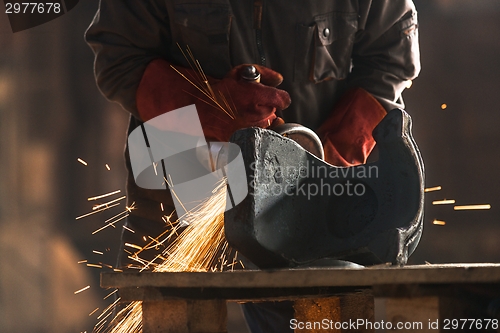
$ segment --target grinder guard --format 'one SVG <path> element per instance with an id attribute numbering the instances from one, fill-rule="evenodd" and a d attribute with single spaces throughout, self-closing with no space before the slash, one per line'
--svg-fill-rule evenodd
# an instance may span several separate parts
<path id="1" fill-rule="evenodd" d="M 411 118 L 404 110 L 394 109 L 388 113 L 372 133 L 379 149 L 379 158 L 376 162 L 352 167 L 337 167 L 324 162 L 308 152 L 293 141 L 269 130 L 258 128 L 247 128 L 235 132 L 230 140 L 238 145 L 241 149 L 246 170 L 249 194 L 240 204 L 225 213 L 225 231 L 227 242 L 260 268 L 273 268 L 294 267 L 327 258 L 348 260 L 364 265 L 369 265 L 388 262 L 403 265 L 418 244 L 423 228 L 424 165 L 420 153 L 411 133 Z M 349 185 L 362 186 L 365 190 L 364 195 L 335 195 L 331 189 Z M 330 195 L 312 195 L 307 189 L 316 188 L 325 192 L 330 187 Z M 368 170 L 377 171 L 376 176 L 368 177 Z"/>

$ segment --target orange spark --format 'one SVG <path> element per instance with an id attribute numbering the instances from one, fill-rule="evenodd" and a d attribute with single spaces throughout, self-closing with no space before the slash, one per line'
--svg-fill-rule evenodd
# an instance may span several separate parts
<path id="1" fill-rule="evenodd" d="M 90 285 L 87 286 L 81 289 L 74 292 L 74 294 L 77 294 L 89 289 L 90 287 Z"/>
<path id="2" fill-rule="evenodd" d="M 89 164 L 80 158 L 78 158 L 77 161 L 86 166 Z"/>
<path id="3" fill-rule="evenodd" d="M 442 189 L 441 186 L 434 186 L 436 187 L 425 188 L 424 191 L 426 193 L 436 191 L 438 191 Z"/>
<path id="4" fill-rule="evenodd" d="M 114 228 L 114 224 L 115 224 L 121 220 L 129 216 L 128 212 L 127 214 L 126 214 L 118 219 L 117 219 L 114 221 L 109 223 L 102 227 L 98 229 L 91 233 L 93 234 L 93 235 L 101 231 L 110 226 L 113 226 Z"/>
<path id="5" fill-rule="evenodd" d="M 443 199 L 445 200 L 437 200 L 432 202 L 433 205 L 441 205 L 454 204 L 455 202 L 455 200 L 449 200 Z"/>
<path id="6" fill-rule="evenodd" d="M 135 204 L 135 202 L 131 202 L 133 203 L 129 206 L 127 206 L 125 207 L 128 212 L 130 212 L 135 209 L 136 209 Z"/>
<path id="7" fill-rule="evenodd" d="M 117 190 L 105 194 L 93 197 L 88 198 L 87 200 L 89 201 L 93 201 L 113 195 L 121 192 L 121 190 Z"/>
<path id="8" fill-rule="evenodd" d="M 103 298 L 103 300 L 107 299 L 108 298 L 112 295 L 116 293 L 118 290 L 119 289 L 116 289 L 110 293 Z"/>
<path id="9" fill-rule="evenodd" d="M 129 243 L 125 243 L 124 245 L 126 246 L 140 250 L 144 249 L 143 248 L 137 245 Z"/>
<path id="10" fill-rule="evenodd" d="M 124 225 L 122 227 L 126 230 L 132 233 L 135 233 L 135 231 L 131 229 Z"/>
<path id="11" fill-rule="evenodd" d="M 444 225 L 447 223 L 444 221 L 435 219 L 433 222 L 434 225 Z"/>
<path id="12" fill-rule="evenodd" d="M 76 217 L 76 220 L 78 220 L 89 216 L 95 214 L 99 213 L 106 210 L 114 207 L 120 205 L 120 203 L 118 203 L 108 206 L 102 208 L 86 214 Z"/>
<path id="13" fill-rule="evenodd" d="M 90 314 L 89 312 L 89 316 L 91 316 L 100 309 L 98 308 L 94 309 Z"/>
<path id="14" fill-rule="evenodd" d="M 126 197 L 127 196 L 123 196 L 119 198 L 118 198 L 102 204 L 96 205 L 91 209 L 95 210 L 100 209 L 100 208 L 109 206 L 109 205 L 121 200 L 125 199 Z"/>
<path id="15" fill-rule="evenodd" d="M 454 206 L 454 210 L 488 210 L 492 207 L 491 206 L 490 204 L 480 204 L 478 205 L 468 205 L 458 206 Z"/>

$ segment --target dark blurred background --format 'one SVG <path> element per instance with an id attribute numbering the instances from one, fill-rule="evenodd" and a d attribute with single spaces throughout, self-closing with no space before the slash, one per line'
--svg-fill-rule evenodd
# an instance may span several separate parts
<path id="1" fill-rule="evenodd" d="M 74 218 L 92 210 L 92 204 L 86 198 L 120 189 L 123 193 L 125 175 L 122 157 L 128 115 L 118 106 L 106 101 L 96 89 L 92 72 L 93 55 L 82 38 L 97 8 L 98 0 L 84 0 L 65 16 L 40 26 L 13 34 L 6 15 L 0 12 L 0 316 L 0 332 L 90 332 L 98 315 L 109 302 L 101 299 L 111 291 L 100 290 L 98 281 L 101 270 L 76 263 L 85 259 L 90 263 L 114 264 L 120 228 L 110 228 L 93 235 L 106 219 L 122 211 L 124 204 L 104 213 L 79 220 Z M 423 238 L 411 260 L 411 264 L 457 262 L 500 262 L 499 226 L 500 188 L 499 127 L 500 51 L 500 0 L 416 0 L 419 13 L 422 68 L 421 75 L 404 94 L 407 108 L 414 120 L 414 134 L 422 152 L 426 166 L 427 187 L 442 185 L 442 190 L 426 194 L 426 217 Z M 493 209 L 486 211 L 453 211 L 453 206 L 432 206 L 432 200 L 455 199 L 457 204 L 491 204 Z M 445 226 L 432 225 L 433 219 L 445 220 Z M 73 293 L 88 285 L 92 288 L 78 294 Z M 88 315 L 99 306 L 97 314 Z M 76 161 L 81 157 L 88 165 Z"/>

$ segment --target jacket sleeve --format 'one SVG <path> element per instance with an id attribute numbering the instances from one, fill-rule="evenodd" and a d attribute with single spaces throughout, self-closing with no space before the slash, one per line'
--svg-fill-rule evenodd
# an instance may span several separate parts
<path id="1" fill-rule="evenodd" d="M 352 70 L 348 78 L 348 87 L 362 87 L 375 96 L 387 111 L 396 108 L 405 108 L 401 95 L 407 81 L 416 78 L 420 70 L 420 63 L 418 39 L 418 27 L 416 10 L 411 0 L 374 0 L 372 1 L 360 1 L 361 5 L 360 22 L 361 29 L 356 36 L 352 57 Z"/>
<path id="2" fill-rule="evenodd" d="M 136 106 L 135 95 L 142 76 L 148 63 L 155 58 L 168 57 L 168 52 L 171 41 L 168 16 L 164 1 L 154 0 L 100 0 L 99 8 L 90 26 L 86 32 L 85 38 L 95 54 L 94 70 L 97 84 L 102 93 L 110 100 L 119 103 L 123 108 L 139 118 Z"/>

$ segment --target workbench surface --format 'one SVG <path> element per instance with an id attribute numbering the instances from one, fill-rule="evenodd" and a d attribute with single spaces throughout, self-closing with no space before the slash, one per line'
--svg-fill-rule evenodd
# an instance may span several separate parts
<path id="1" fill-rule="evenodd" d="M 168 272 L 164 273 L 146 272 L 102 273 L 101 278 L 101 287 L 165 287 L 188 288 L 194 287 L 207 288 L 224 288 L 228 287 L 247 288 L 320 287 L 335 286 L 342 287 L 355 286 L 362 287 L 387 284 L 400 284 L 483 283 L 500 283 L 500 264 L 442 264 L 438 265 L 414 265 L 401 267 L 385 266 L 375 266 L 367 268 L 320 268 L 269 270 L 246 270 L 222 272 Z"/>
<path id="2" fill-rule="evenodd" d="M 275 270 L 255 270 L 220 272 L 171 272 L 165 273 L 147 272 L 101 273 L 101 286 L 105 288 L 111 287 L 118 288 L 123 298 L 129 300 L 156 300 L 168 298 L 212 299 L 216 298 L 231 299 L 278 298 L 293 295 L 297 296 L 340 293 L 369 288 L 381 290 L 389 286 L 401 288 L 401 286 L 426 286 L 436 289 L 446 289 L 446 286 L 467 285 L 500 285 L 500 264 L 442 264 L 438 265 L 413 265 L 402 267 L 395 267 L 382 265 L 365 268 L 319 268 Z"/>

